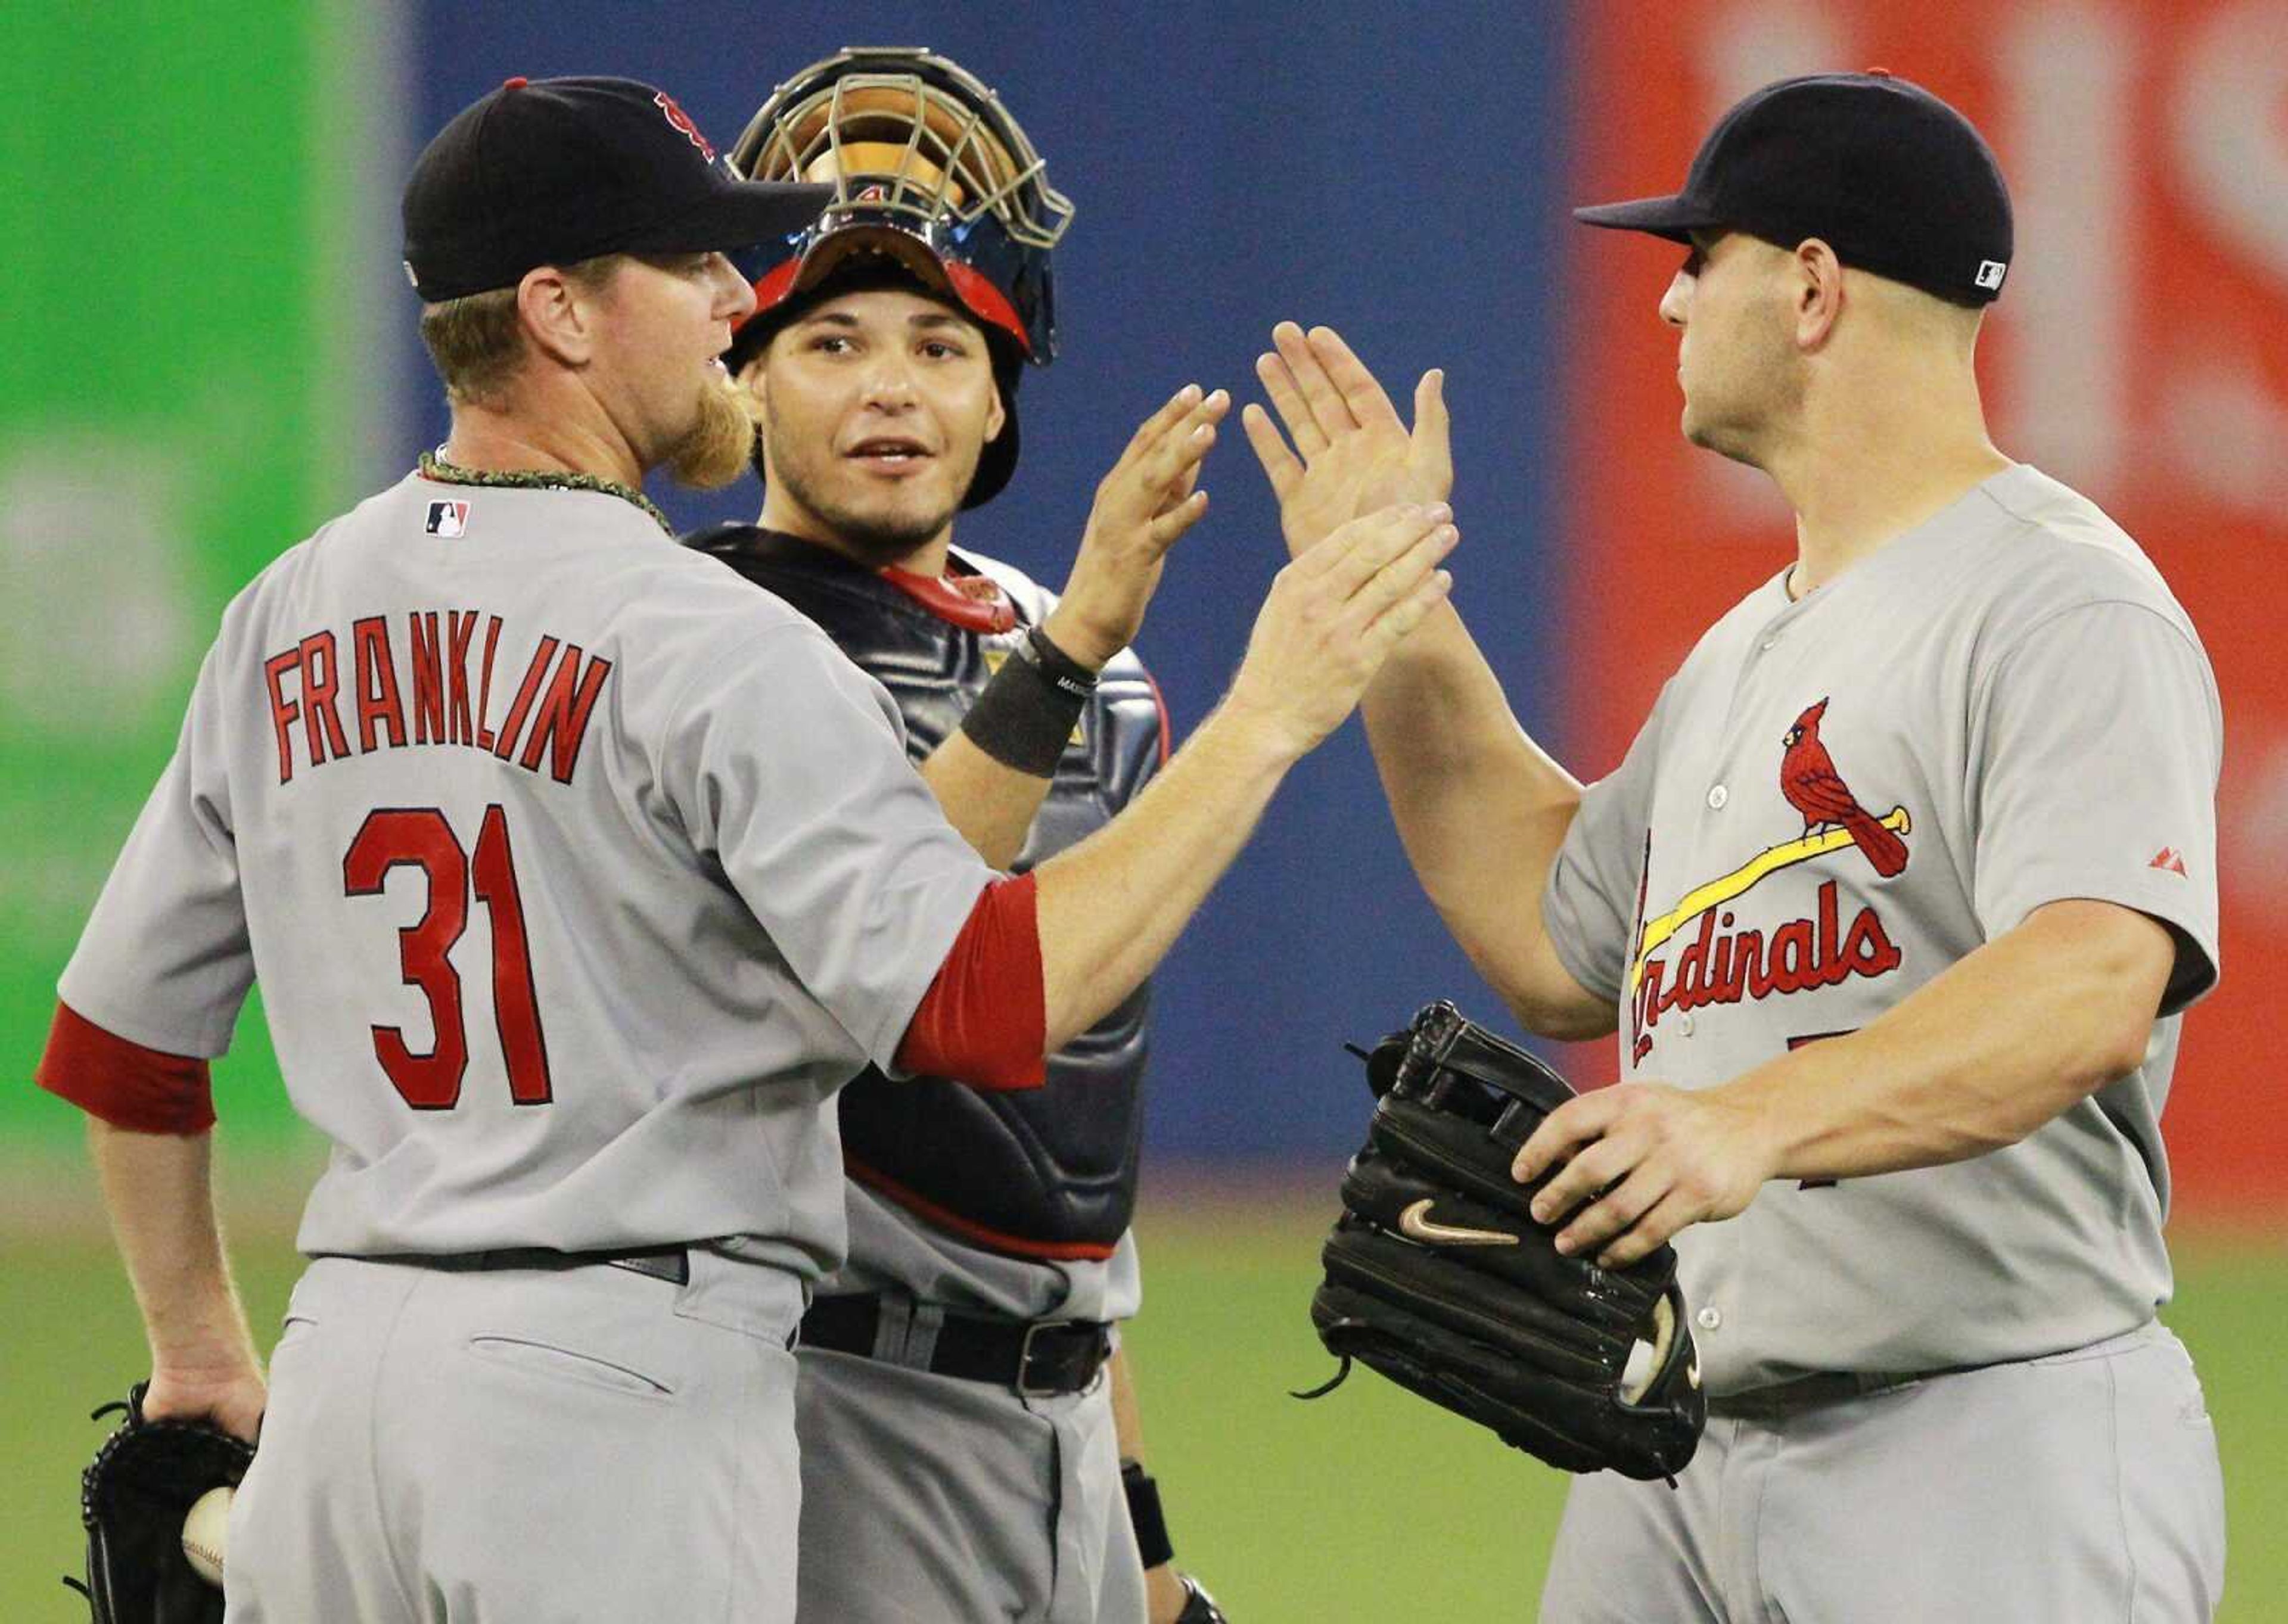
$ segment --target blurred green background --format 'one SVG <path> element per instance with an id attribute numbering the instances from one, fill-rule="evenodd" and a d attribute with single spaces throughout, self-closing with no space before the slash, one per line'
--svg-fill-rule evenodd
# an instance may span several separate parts
<path id="1" fill-rule="evenodd" d="M 1326 1620 L 1530 1620 L 1566 1479 L 1365 1372 L 1315 1406 L 1285 1397 L 1331 1373 L 1306 1318 L 1325 1202 L 1283 1194 L 1251 1200 L 1164 1190 L 1139 1224 L 1148 1280 L 1146 1310 L 1130 1334 L 1151 1459 L 1183 1563 L 1202 1575 L 1241 1624 L 1315 1624 Z M 105 1429 L 85 1414 L 145 1371 L 134 1308 L 88 1192 L 59 1180 L 43 1206 L 0 1233 L 7 1312 L 0 1326 L 6 1453 L 22 1512 L 0 1529 L 0 1619 L 33 1624 L 86 1615 L 56 1580 L 79 1560 L 75 1478 Z M 2224 1624 L 2260 1624 L 2288 1617 L 2288 1496 L 2281 1486 L 2288 1430 L 2276 1359 L 2288 1256 L 2276 1247 L 2221 1236 L 2179 1240 L 2180 1298 L 2165 1317 L 2192 1349 L 2223 1444 L 2232 1538 Z M 290 1206 L 282 1183 L 276 1201 L 249 1207 L 231 1227 L 249 1304 L 266 1343 L 298 1268 L 285 1235 Z"/>

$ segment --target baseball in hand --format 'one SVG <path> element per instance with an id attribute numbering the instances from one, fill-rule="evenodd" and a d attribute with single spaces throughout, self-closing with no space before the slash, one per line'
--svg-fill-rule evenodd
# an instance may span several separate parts
<path id="1" fill-rule="evenodd" d="M 219 1588 L 223 1583 L 227 1517 L 235 1491 L 226 1485 L 211 1489 L 194 1503 L 185 1519 L 181 1538 L 183 1551 L 195 1572 L 205 1581 Z"/>

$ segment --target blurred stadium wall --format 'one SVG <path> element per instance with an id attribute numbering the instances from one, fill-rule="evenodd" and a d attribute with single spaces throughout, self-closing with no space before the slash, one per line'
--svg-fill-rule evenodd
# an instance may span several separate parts
<path id="1" fill-rule="evenodd" d="M 1060 579 L 1096 481 L 1141 415 L 1186 380 L 1253 392 L 1251 360 L 1278 318 L 1339 326 L 1401 397 L 1426 366 L 1448 369 L 1465 532 L 1457 597 L 1529 726 L 1588 777 L 1606 770 L 1698 628 L 1787 558 L 1787 524 L 1767 488 L 1676 440 L 1672 345 L 1652 311 L 1675 261 L 1664 246 L 1579 232 L 1568 202 L 1671 188 L 1711 118 L 1742 91 L 1785 71 L 1880 62 L 1958 100 L 1996 139 L 2020 202 L 2022 249 L 1986 353 L 2001 443 L 2092 493 L 2142 538 L 2195 612 L 2220 671 L 2228 710 L 2226 988 L 2193 1018 L 2167 1131 L 2192 1210 L 2288 1208 L 2288 1127 L 2258 1109 L 2240 1055 L 2281 1051 L 2288 1018 L 2269 992 L 2268 910 L 2288 885 L 2288 698 L 2274 679 L 2288 485 L 2288 335 L 2277 314 L 2288 246 L 2288 0 L 1959 4 L 1453 4 L 1422 20 L 1376 5 L 870 6 L 841 21 L 820 8 L 620 4 L 171 6 L 31 1 L 0 14 L 6 333 L 0 406 L 0 822 L 1 1042 L 20 1080 L 44 1035 L 55 975 L 171 735 L 219 606 L 265 560 L 433 444 L 444 424 L 396 261 L 396 191 L 412 153 L 451 113 L 509 75 L 620 72 L 665 84 L 723 145 L 780 77 L 854 39 L 945 50 L 999 87 L 1080 209 L 1059 261 L 1061 358 L 1024 382 L 1025 462 L 1007 495 L 960 523 L 959 540 Z M 1355 728 L 1307 762 L 1161 977 L 1151 1138 L 1160 1155 L 1323 1162 L 1347 1147 L 1364 1099 L 1339 1042 L 1376 1035 L 1434 994 L 1498 1013 L 1408 876 Z M 1209 465 L 1213 515 L 1186 543 L 1141 641 L 1184 731 L 1214 701 L 1279 557 L 1274 511 L 1235 427 Z M 218 1075 L 220 1109 L 241 1139 L 293 1140 L 256 1008 Z M 22 1087 L 0 1091 L 0 1132 L 19 1146 L 66 1145 L 74 1113 Z M 656 492 L 683 523 L 752 511 L 751 486 L 715 500 Z M 1600 1046 L 1569 1057 L 1585 1080 L 1610 1071 Z"/>

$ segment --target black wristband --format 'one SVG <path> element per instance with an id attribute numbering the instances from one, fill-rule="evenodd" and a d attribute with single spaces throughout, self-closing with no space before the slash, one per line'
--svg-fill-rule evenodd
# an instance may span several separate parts
<path id="1" fill-rule="evenodd" d="M 1121 1471 L 1124 1490 L 1139 1549 L 1141 1567 L 1149 1570 L 1172 1562 L 1173 1554 L 1156 1482 L 1139 1461 L 1130 1460 L 1123 1462 Z"/>
<path id="2" fill-rule="evenodd" d="M 1026 630 L 1022 651 L 1038 666 L 1045 677 L 1060 690 L 1084 701 L 1095 692 L 1100 675 L 1070 658 L 1049 638 L 1042 627 L 1036 625 Z"/>
<path id="3" fill-rule="evenodd" d="M 1000 764 L 1034 777 L 1052 778 L 1086 703 L 1094 692 L 1095 679 L 1034 630 L 1004 663 L 964 717 L 960 728 L 981 750 Z M 1052 671 L 1051 659 L 1064 670 Z"/>

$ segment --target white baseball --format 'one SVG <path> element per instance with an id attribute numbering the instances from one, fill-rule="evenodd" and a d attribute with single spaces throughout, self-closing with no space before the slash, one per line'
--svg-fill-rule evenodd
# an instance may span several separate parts
<path id="1" fill-rule="evenodd" d="M 195 1501 L 185 1520 L 181 1538 L 183 1552 L 195 1573 L 208 1583 L 220 1588 L 223 1583 L 227 1518 L 234 1491 L 227 1485 L 212 1488 Z"/>

